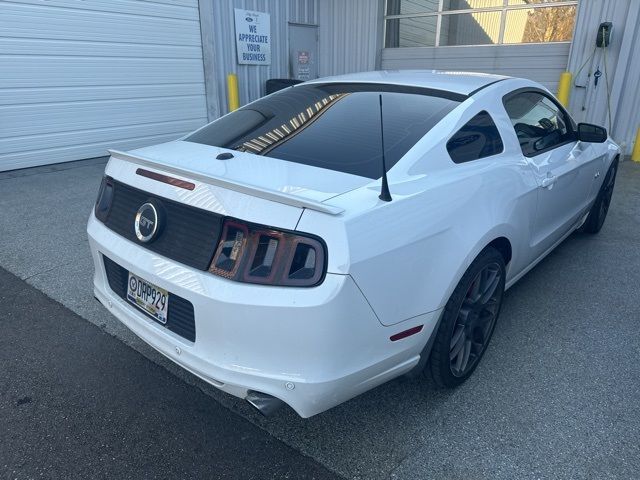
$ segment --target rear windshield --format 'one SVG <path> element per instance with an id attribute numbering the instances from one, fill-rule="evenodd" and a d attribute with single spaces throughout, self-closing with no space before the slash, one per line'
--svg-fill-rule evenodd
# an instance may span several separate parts
<path id="1" fill-rule="evenodd" d="M 255 102 L 221 118 L 186 138 L 187 141 L 254 153 L 284 160 L 371 178 L 380 178 L 382 169 L 379 96 L 382 94 L 385 159 L 387 171 L 424 135 L 465 98 L 459 95 L 447 92 L 418 88 L 376 84 L 332 84 L 301 85 L 289 88 Z"/>

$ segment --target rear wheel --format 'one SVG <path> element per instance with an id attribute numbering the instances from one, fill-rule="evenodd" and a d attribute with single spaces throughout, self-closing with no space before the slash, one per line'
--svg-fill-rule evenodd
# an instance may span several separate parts
<path id="1" fill-rule="evenodd" d="M 614 189 L 618 163 L 617 158 L 612 164 L 608 171 L 594 204 L 589 212 L 588 216 L 581 230 L 588 233 L 597 233 L 601 230 L 607 215 L 612 197 L 613 189 Z"/>
<path id="2" fill-rule="evenodd" d="M 505 268 L 503 256 L 495 248 L 487 247 L 472 263 L 458 284 L 446 305 L 432 349 L 428 368 L 435 382 L 442 387 L 455 387 L 462 383 L 472 374 L 485 351 L 493 332 L 501 307 L 505 283 Z"/>

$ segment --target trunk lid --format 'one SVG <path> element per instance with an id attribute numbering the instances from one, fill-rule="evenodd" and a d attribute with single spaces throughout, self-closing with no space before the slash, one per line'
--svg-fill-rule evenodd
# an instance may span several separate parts
<path id="1" fill-rule="evenodd" d="M 351 174 L 285 161 L 269 157 L 179 140 L 139 149 L 127 153 L 111 152 L 113 156 L 183 174 L 190 175 L 203 181 L 282 203 L 337 214 L 343 210 L 324 202 L 336 196 L 371 183 L 371 179 Z M 234 156 L 226 161 L 215 158 L 222 153 L 229 153 Z"/>

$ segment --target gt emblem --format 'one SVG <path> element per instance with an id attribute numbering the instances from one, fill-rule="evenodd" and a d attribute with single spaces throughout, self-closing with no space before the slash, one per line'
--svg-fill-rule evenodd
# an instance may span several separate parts
<path id="1" fill-rule="evenodd" d="M 144 203 L 138 210 L 136 214 L 134 226 L 136 237 L 142 242 L 149 242 L 155 237 L 158 231 L 158 212 L 152 203 Z"/>
<path id="2" fill-rule="evenodd" d="M 151 228 L 154 224 L 155 222 L 146 218 L 147 217 L 141 216 L 140 219 L 140 226 L 144 228 Z"/>

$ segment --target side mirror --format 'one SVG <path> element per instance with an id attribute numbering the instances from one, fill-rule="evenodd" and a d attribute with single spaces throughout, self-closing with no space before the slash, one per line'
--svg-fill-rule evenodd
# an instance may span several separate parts
<path id="1" fill-rule="evenodd" d="M 579 123 L 578 126 L 578 131 L 577 135 L 579 140 L 583 142 L 598 143 L 602 143 L 606 141 L 608 137 L 606 129 L 602 127 L 596 125 L 585 123 Z"/>

